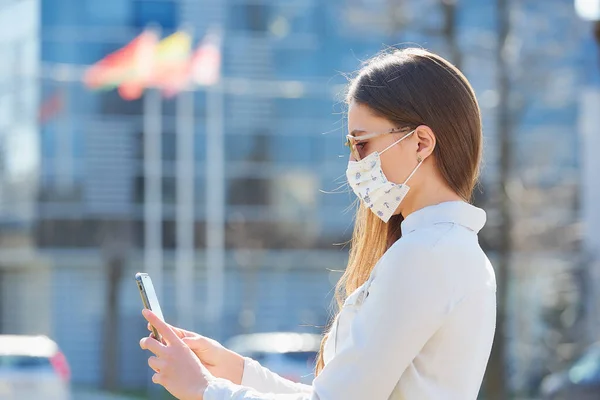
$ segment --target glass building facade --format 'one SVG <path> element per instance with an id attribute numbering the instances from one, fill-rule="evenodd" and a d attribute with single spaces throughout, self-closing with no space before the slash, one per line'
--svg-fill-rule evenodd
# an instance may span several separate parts
<path id="1" fill-rule="evenodd" d="M 226 207 L 226 295 L 221 334 L 223 338 L 239 333 L 266 330 L 319 330 L 327 323 L 331 289 L 345 265 L 347 247 L 333 245 L 348 240 L 352 229 L 352 195 L 344 184 L 348 156 L 342 144 L 345 131 L 343 88 L 347 73 L 357 70 L 361 61 L 382 49 L 382 43 L 423 46 L 455 61 L 472 82 L 482 107 L 486 140 L 482 201 L 489 205 L 491 226 L 482 241 L 493 244 L 494 194 L 498 179 L 496 120 L 495 7 L 489 2 L 461 0 L 452 37 L 439 28 L 447 22 L 439 1 L 329 0 L 165 0 L 16 0 L 0 2 L 0 175 L 0 297 L 14 302 L 33 290 L 37 298 L 23 301 L 16 311 L 0 303 L 0 330 L 47 333 L 58 341 L 72 364 L 75 383 L 98 385 L 102 376 L 98 363 L 104 350 L 98 325 L 104 323 L 112 285 L 104 246 L 114 224 L 128 225 L 127 258 L 117 282 L 121 369 L 123 386 L 143 386 L 147 376 L 141 367 L 145 354 L 129 345 L 146 332 L 139 315 L 139 300 L 129 277 L 143 268 L 144 188 L 143 101 L 123 101 L 115 91 L 91 92 L 80 83 L 84 68 L 129 42 L 148 25 L 159 26 L 163 37 L 181 27 L 192 28 L 197 42 L 211 24 L 224 27 L 223 76 L 226 82 L 224 132 Z M 587 34 L 578 21 L 570 0 L 524 1 L 515 8 L 513 26 L 517 46 L 511 55 L 512 103 L 521 110 L 515 123 L 515 183 L 535 191 L 550 187 L 568 195 L 527 205 L 537 210 L 525 219 L 526 208 L 515 211 L 523 223 L 515 227 L 516 243 L 530 243 L 535 248 L 517 248 L 516 268 L 544 264 L 548 256 L 532 237 L 532 225 L 554 232 L 539 222 L 552 216 L 558 230 L 577 221 L 578 162 L 577 141 L 578 92 L 593 43 L 580 40 Z M 163 300 L 166 317 L 173 316 L 176 178 L 176 99 L 162 101 L 162 153 L 163 237 L 165 276 Z M 201 89 L 195 93 L 195 229 L 197 302 L 203 302 L 206 289 L 206 170 L 207 94 Z M 577 246 L 557 247 L 556 269 L 568 268 Z M 513 323 L 511 332 L 536 331 L 525 316 Z M 516 302 L 531 296 L 530 286 L 514 286 Z M 18 316 L 34 310 L 40 301 L 44 304 L 33 324 Z M 197 307 L 193 329 L 203 330 L 203 307 Z M 525 377 L 527 366 L 518 365 L 515 370 Z M 459 44 L 459 54 L 451 52 L 452 40 Z M 555 29 L 566 33 L 556 37 Z"/>

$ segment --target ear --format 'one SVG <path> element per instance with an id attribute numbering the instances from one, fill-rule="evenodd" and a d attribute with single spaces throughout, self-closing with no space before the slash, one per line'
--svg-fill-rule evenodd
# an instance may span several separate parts
<path id="1" fill-rule="evenodd" d="M 421 159 L 424 160 L 432 154 L 436 145 L 436 137 L 434 133 L 431 128 L 425 125 L 421 125 L 416 128 L 415 133 L 415 137 L 417 140 L 417 152 L 416 156 L 420 156 Z"/>

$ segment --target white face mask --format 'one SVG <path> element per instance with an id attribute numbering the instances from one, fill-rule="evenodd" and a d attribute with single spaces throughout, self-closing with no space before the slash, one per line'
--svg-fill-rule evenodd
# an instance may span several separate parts
<path id="1" fill-rule="evenodd" d="M 380 155 L 412 134 L 414 130 L 403 137 L 386 148 L 380 153 L 376 151 L 359 161 L 349 161 L 346 173 L 349 184 L 354 192 L 365 205 L 381 219 L 387 223 L 401 202 L 407 194 L 410 188 L 406 183 L 415 173 L 422 163 L 421 160 L 403 184 L 398 184 L 388 181 L 383 172 L 381 165 Z"/>

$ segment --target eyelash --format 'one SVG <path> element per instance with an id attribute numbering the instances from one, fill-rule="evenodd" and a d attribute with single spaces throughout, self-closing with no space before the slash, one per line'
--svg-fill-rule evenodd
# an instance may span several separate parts
<path id="1" fill-rule="evenodd" d="M 366 144 L 366 142 L 357 142 L 356 144 L 356 148 L 357 146 L 358 148 L 363 149 Z"/>

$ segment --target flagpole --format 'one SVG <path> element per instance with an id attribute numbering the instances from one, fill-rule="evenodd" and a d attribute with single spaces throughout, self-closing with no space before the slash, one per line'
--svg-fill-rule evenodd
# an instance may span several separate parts
<path id="1" fill-rule="evenodd" d="M 223 103 L 224 99 L 222 83 L 218 83 L 212 86 L 207 87 L 207 116 L 206 139 L 207 146 L 206 153 L 206 241 L 207 265 L 207 292 L 206 313 L 208 322 L 214 336 L 219 337 L 222 318 L 224 290 L 225 244 L 225 204 L 224 159 L 224 110 Z"/>
<path id="2" fill-rule="evenodd" d="M 59 128 L 57 134 L 57 151 L 55 155 L 56 183 L 59 193 L 69 195 L 73 185 L 73 144 L 72 127 L 70 119 L 69 105 L 69 82 L 63 80 L 60 85 L 63 85 L 61 89 L 63 97 L 63 112 L 58 124 Z"/>
<path id="3" fill-rule="evenodd" d="M 177 201 L 176 212 L 176 298 L 177 320 L 178 326 L 187 329 L 194 329 L 194 318 L 193 314 L 194 296 L 194 229 L 195 223 L 194 200 L 195 179 L 194 137 L 195 126 L 194 107 L 194 91 L 192 89 L 181 91 L 177 97 L 176 112 L 177 147 L 176 182 L 176 197 Z"/>
<path id="4" fill-rule="evenodd" d="M 144 94 L 143 126 L 144 130 L 144 233 L 144 270 L 151 276 L 157 296 L 160 302 L 162 298 L 163 278 L 162 226 L 162 104 L 159 89 L 148 88 Z M 158 395 L 156 386 L 152 380 L 148 380 L 149 399 L 156 399 Z"/>
<path id="5" fill-rule="evenodd" d="M 162 102 L 159 90 L 150 88 L 144 93 L 144 113 L 143 117 L 144 135 L 144 256 L 144 269 L 150 274 L 159 302 L 162 298 L 163 274 L 162 229 L 162 139 L 161 135 L 162 127 Z"/>

